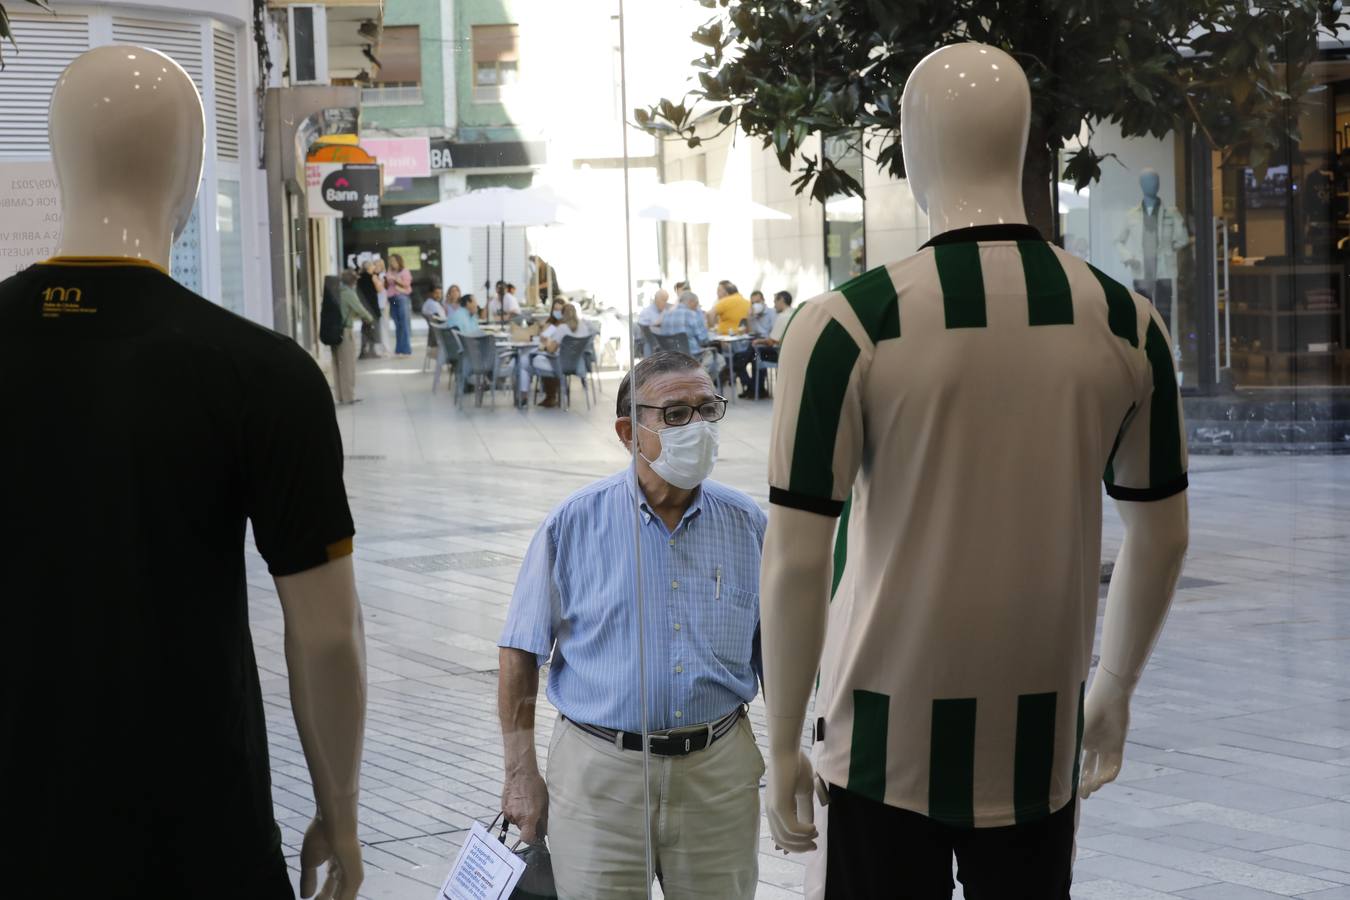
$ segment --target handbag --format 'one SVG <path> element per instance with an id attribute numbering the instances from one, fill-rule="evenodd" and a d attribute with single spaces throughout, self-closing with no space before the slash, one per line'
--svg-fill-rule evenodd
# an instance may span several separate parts
<path id="1" fill-rule="evenodd" d="M 557 900 L 557 896 L 550 856 L 546 843 L 530 844 L 523 844 L 523 840 L 518 839 L 511 849 L 512 853 L 524 861 L 526 868 L 511 895 L 511 900 Z M 499 841 L 505 845 L 509 824 L 505 819 L 504 813 L 499 813 L 498 817 L 494 819 L 489 831 L 500 822 Z"/>

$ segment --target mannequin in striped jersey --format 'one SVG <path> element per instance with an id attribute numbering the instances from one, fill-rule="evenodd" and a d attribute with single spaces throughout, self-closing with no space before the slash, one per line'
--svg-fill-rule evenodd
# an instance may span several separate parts
<path id="1" fill-rule="evenodd" d="M 943 48 L 922 61 L 906 83 L 902 105 L 904 155 L 910 189 L 928 217 L 933 236 L 964 228 L 1027 226 L 1022 197 L 1022 164 L 1031 111 L 1027 80 L 1014 59 L 995 48 L 968 42 Z M 826 788 L 800 747 L 805 711 L 814 691 L 823 647 L 840 639 L 826 631 L 832 593 L 853 578 L 852 569 L 834 573 L 837 519 L 805 507 L 779 503 L 773 496 L 761 574 L 766 696 L 770 747 L 767 800 L 770 829 L 778 848 L 796 853 L 816 849 L 813 798 L 824 799 Z M 1079 716 L 1082 752 L 1078 797 L 1085 798 L 1119 775 L 1129 717 L 1129 701 L 1165 619 L 1187 544 L 1187 499 L 1183 490 L 1152 502 L 1116 501 L 1127 530 L 1109 593 L 1099 664 Z M 891 845 L 886 835 L 876 834 L 870 852 L 884 856 Z M 951 511 L 937 508 L 917 518 L 941 519 Z M 849 648 L 833 647 L 839 659 L 849 660 Z"/>

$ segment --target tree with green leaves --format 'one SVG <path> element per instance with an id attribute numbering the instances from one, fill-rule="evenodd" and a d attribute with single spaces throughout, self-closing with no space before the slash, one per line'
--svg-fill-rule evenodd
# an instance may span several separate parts
<path id="1" fill-rule="evenodd" d="M 13 35 L 10 20 L 4 4 L 0 1 L 0 69 L 4 69 L 4 59 L 3 55 L 4 41 L 9 41 L 16 49 L 18 45 Z M 49 12 L 54 12 L 46 0 L 25 0 L 30 4 L 41 8 Z"/>
<path id="2" fill-rule="evenodd" d="M 706 51 L 696 62 L 698 85 L 679 101 L 666 99 L 635 112 L 637 124 L 657 135 L 700 143 L 699 126 L 712 114 L 726 128 L 738 127 L 773 150 L 785 171 L 798 166 L 797 188 L 821 200 L 836 194 L 862 194 L 861 184 L 827 158 L 802 152 L 809 136 L 864 135 L 864 146 L 879 168 L 902 178 L 900 99 L 909 72 L 927 53 L 953 42 L 976 41 L 1000 47 L 1022 63 L 1032 90 L 1032 114 L 1023 184 L 1028 218 L 1046 234 L 1053 233 L 1052 182 L 1061 175 L 1081 188 L 1099 177 L 1104 159 L 1090 144 L 1094 125 L 1114 122 L 1123 136 L 1162 136 L 1173 130 L 1196 128 L 1218 149 L 1245 154 L 1258 169 L 1298 134 L 1292 102 L 1312 87 L 1310 71 L 1320 33 L 1336 34 L 1341 0 L 698 0 L 717 13 L 692 36 Z M 1063 174 L 1055 171 L 1058 154 L 1085 133 L 1089 137 L 1071 150 Z"/>

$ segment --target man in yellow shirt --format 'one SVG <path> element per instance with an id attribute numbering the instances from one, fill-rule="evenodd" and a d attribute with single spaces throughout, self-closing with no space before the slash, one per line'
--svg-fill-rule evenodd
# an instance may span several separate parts
<path id="1" fill-rule="evenodd" d="M 738 333 L 742 321 L 747 319 L 751 311 L 751 303 L 739 293 L 738 289 L 732 282 L 725 280 L 719 282 L 717 290 L 718 299 L 708 314 L 708 325 L 714 327 L 718 333 L 725 335 Z"/>

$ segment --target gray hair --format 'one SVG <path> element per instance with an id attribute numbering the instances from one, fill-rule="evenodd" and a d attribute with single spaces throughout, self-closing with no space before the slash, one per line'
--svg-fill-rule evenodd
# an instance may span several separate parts
<path id="1" fill-rule="evenodd" d="M 685 290 L 680 296 L 679 300 L 681 304 L 697 306 L 699 302 L 697 295 L 691 291 Z"/>
<path id="2" fill-rule="evenodd" d="M 616 416 L 621 419 L 631 414 L 633 392 L 641 393 L 644 386 L 654 379 L 669 373 L 703 369 L 702 364 L 689 354 L 678 351 L 660 351 L 639 361 L 625 376 L 620 386 L 616 403 Z"/>

